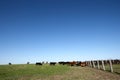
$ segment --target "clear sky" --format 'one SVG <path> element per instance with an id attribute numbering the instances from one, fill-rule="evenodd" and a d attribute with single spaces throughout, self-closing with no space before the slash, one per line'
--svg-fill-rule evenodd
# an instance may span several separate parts
<path id="1" fill-rule="evenodd" d="M 120 0 L 0 0 L 0 64 L 7 64 L 10 62 L 16 64 L 23 63 L 27 63 L 27 61 L 34 63 L 40 61 L 74 61 L 94 60 L 99 59 L 120 59 Z"/>

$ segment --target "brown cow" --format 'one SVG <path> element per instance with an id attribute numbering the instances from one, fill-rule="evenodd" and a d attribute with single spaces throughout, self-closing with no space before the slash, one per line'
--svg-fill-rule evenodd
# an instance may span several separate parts
<path id="1" fill-rule="evenodd" d="M 73 62 L 69 62 L 69 63 L 70 66 L 74 66 L 78 63 L 74 61 Z"/>
<path id="2" fill-rule="evenodd" d="M 81 67 L 85 67 L 87 65 L 86 62 L 81 62 Z"/>

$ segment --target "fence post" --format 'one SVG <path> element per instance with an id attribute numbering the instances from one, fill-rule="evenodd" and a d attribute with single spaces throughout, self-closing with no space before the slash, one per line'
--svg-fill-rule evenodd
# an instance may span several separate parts
<path id="1" fill-rule="evenodd" d="M 90 67 L 92 67 L 92 64 L 90 60 Z"/>
<path id="2" fill-rule="evenodd" d="M 97 65 L 98 69 L 100 69 L 99 62 L 97 59 Z"/>
<path id="3" fill-rule="evenodd" d="M 92 61 L 93 65 L 94 69 L 95 68 L 95 64 L 94 61 Z"/>
<path id="4" fill-rule="evenodd" d="M 89 66 L 89 62 L 87 60 L 86 62 L 86 66 Z"/>
<path id="5" fill-rule="evenodd" d="M 109 60 L 110 65 L 110 69 L 112 73 L 113 71 L 113 69 L 111 60 Z"/>
<path id="6" fill-rule="evenodd" d="M 102 59 L 102 64 L 103 70 L 105 70 L 104 61 Z"/>

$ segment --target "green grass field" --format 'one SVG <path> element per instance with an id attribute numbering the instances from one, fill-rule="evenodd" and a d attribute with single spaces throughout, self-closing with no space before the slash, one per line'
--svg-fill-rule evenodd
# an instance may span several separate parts
<path id="1" fill-rule="evenodd" d="M 116 74 L 120 74 L 120 64 L 114 64 L 113 67 L 113 72 L 118 73 Z M 110 66 L 109 65 L 105 65 L 106 70 L 109 71 L 110 71 Z"/>
<path id="2" fill-rule="evenodd" d="M 91 68 L 87 67 L 74 67 L 68 66 L 58 65 L 52 66 L 48 65 L 38 66 L 32 64 L 26 65 L 22 65 L 23 64 L 19 65 L 0 65 L 0 80 L 120 80 L 120 75 L 117 74 L 104 71 Z"/>
<path id="3" fill-rule="evenodd" d="M 60 65 L 53 66 L 45 65 L 41 66 L 31 65 L 4 65 L 0 66 L 0 80 L 18 80 L 20 78 L 25 77 L 25 80 L 30 79 L 30 77 L 36 78 L 37 76 L 39 78 L 40 75 L 40 78 L 43 78 L 47 76 L 58 74 L 61 75 L 59 74 L 64 74 L 68 69 L 69 71 L 69 67 L 65 66 L 58 66 Z"/>

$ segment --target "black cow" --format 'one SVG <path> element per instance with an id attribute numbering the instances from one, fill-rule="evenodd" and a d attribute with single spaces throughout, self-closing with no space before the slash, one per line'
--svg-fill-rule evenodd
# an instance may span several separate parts
<path id="1" fill-rule="evenodd" d="M 61 64 L 59 65 L 69 65 L 69 62 L 64 62 L 62 61 L 57 63 Z"/>
<path id="2" fill-rule="evenodd" d="M 62 62 L 58 62 L 58 63 L 63 65 L 64 62 L 60 61 Z"/>
<path id="3" fill-rule="evenodd" d="M 50 62 L 50 65 L 55 65 L 57 63 L 55 62 Z"/>
<path id="4" fill-rule="evenodd" d="M 115 59 L 113 62 L 113 64 L 120 64 L 120 60 L 119 59 Z"/>
<path id="5" fill-rule="evenodd" d="M 36 62 L 36 65 L 42 65 L 42 63 L 38 62 Z"/>
<path id="6" fill-rule="evenodd" d="M 61 65 L 64 65 L 68 63 L 64 62 L 60 61 L 62 62 L 57 62 Z"/>

